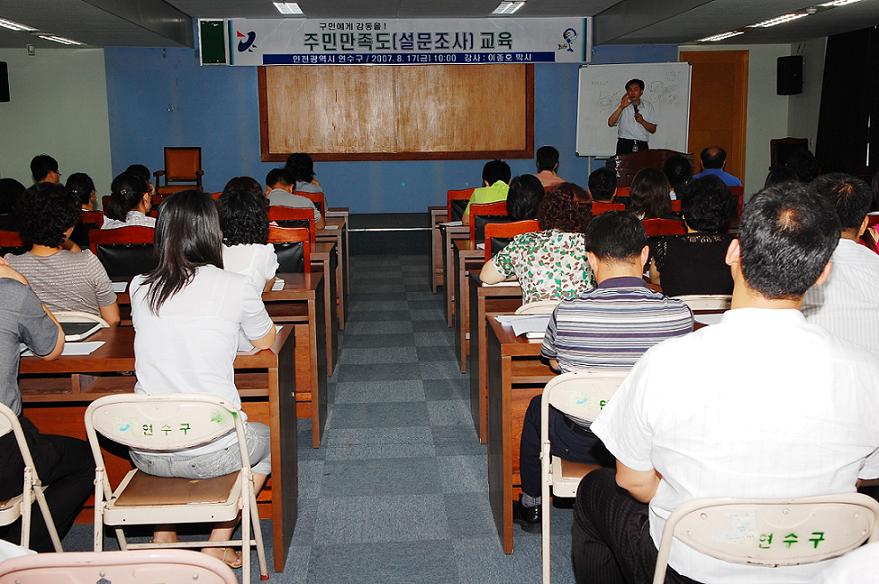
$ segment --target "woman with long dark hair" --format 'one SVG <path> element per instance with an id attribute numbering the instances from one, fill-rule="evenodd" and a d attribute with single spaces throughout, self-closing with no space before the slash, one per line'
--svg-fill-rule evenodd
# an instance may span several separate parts
<path id="1" fill-rule="evenodd" d="M 155 227 L 156 222 L 155 218 L 147 216 L 151 208 L 152 198 L 149 183 L 136 173 L 126 171 L 114 178 L 111 184 L 111 194 L 108 206 L 104 211 L 107 218 L 102 225 L 102 229 L 112 229 L 129 226 L 140 226 Z"/>
<path id="2" fill-rule="evenodd" d="M 639 220 L 657 218 L 673 218 L 670 195 L 670 185 L 664 173 L 658 169 L 650 168 L 643 168 L 635 176 L 631 185 L 628 210 L 636 214 Z"/>
<path id="3" fill-rule="evenodd" d="M 156 266 L 151 272 L 134 277 L 130 287 L 132 323 L 135 329 L 136 392 L 146 394 L 203 393 L 219 397 L 240 411 L 242 403 L 233 379 L 239 328 L 257 349 L 266 349 L 274 342 L 275 330 L 258 293 L 244 276 L 223 270 L 222 237 L 216 205 L 209 195 L 195 191 L 184 191 L 172 195 L 163 203 L 156 226 L 155 243 Z M 224 475 L 240 469 L 241 462 L 235 433 L 231 432 L 217 441 L 168 455 L 136 450 L 131 451 L 132 462 L 142 471 L 156 476 L 201 479 Z M 269 430 L 264 424 L 246 422 L 245 430 L 256 492 L 262 487 L 271 468 Z M 218 557 L 234 568 L 241 565 L 240 554 L 229 548 L 204 548 L 204 552 Z M 230 539 L 235 523 L 216 525 L 210 536 L 211 541 Z M 156 526 L 155 541 L 176 542 L 176 532 L 170 526 Z"/>

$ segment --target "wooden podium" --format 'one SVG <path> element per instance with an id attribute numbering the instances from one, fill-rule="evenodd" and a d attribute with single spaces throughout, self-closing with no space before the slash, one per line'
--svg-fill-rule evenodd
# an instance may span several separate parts
<path id="1" fill-rule="evenodd" d="M 616 155 L 608 159 L 608 166 L 617 173 L 617 187 L 628 187 L 639 170 L 643 168 L 656 168 L 662 170 L 664 164 L 667 159 L 675 155 L 682 155 L 689 161 L 692 167 L 693 155 L 664 149 L 658 149 L 635 152 L 628 154 Z"/>

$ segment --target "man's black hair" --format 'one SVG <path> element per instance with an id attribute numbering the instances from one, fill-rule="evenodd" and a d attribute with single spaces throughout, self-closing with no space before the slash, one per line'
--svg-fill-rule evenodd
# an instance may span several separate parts
<path id="1" fill-rule="evenodd" d="M 817 161 L 812 153 L 806 149 L 798 149 L 791 153 L 784 164 L 795 171 L 800 182 L 805 183 L 809 183 L 818 176 L 819 170 Z"/>
<path id="2" fill-rule="evenodd" d="M 842 229 L 856 229 L 860 227 L 872 204 L 873 194 L 872 190 L 868 184 L 859 178 L 843 173 L 830 173 L 818 177 L 810 183 L 810 187 L 820 196 L 828 201 L 834 207 Z"/>
<path id="3" fill-rule="evenodd" d="M 28 244 L 38 244 L 50 247 L 58 247 L 63 244 L 65 231 L 75 225 L 80 217 L 81 211 L 79 202 L 71 196 L 64 185 L 45 182 L 39 182 L 23 192 L 16 204 L 15 213 L 19 220 L 21 238 Z"/>
<path id="4" fill-rule="evenodd" d="M 688 184 L 692 178 L 692 168 L 689 160 L 685 157 L 679 154 L 675 154 L 668 158 L 663 165 L 663 171 L 672 189 L 678 194 L 678 190 L 683 186 Z"/>
<path id="5" fill-rule="evenodd" d="M 45 180 L 49 173 L 53 172 L 58 173 L 59 167 L 57 160 L 46 154 L 41 154 L 34 157 L 31 161 L 30 166 L 34 182 L 39 182 Z"/>
<path id="6" fill-rule="evenodd" d="M 789 182 L 798 182 L 799 179 L 796 173 L 793 169 L 786 166 L 774 166 L 776 167 L 771 167 L 764 183 L 764 188 Z"/>
<path id="7" fill-rule="evenodd" d="M 511 178 L 511 170 L 508 164 L 501 160 L 493 160 L 486 163 L 484 166 L 482 174 L 482 178 L 489 186 L 500 180 L 508 184 Z"/>
<path id="8" fill-rule="evenodd" d="M 608 202 L 612 200 L 617 184 L 616 172 L 606 167 L 602 167 L 593 171 L 588 178 L 588 186 L 589 192 L 594 201 Z"/>
<path id="9" fill-rule="evenodd" d="M 149 184 L 152 178 L 149 168 L 145 165 L 141 164 L 132 164 L 127 168 L 125 172 L 133 174 L 139 176 Z"/>
<path id="10" fill-rule="evenodd" d="M 713 146 L 702 149 L 700 156 L 703 168 L 708 169 L 718 169 L 722 168 L 726 160 L 727 154 L 725 150 L 717 146 Z"/>
<path id="11" fill-rule="evenodd" d="M 640 88 L 643 91 L 645 87 L 645 84 L 643 80 L 637 78 L 633 78 L 628 81 L 625 85 L 625 88 L 628 92 L 628 88 L 633 84 L 637 84 Z"/>
<path id="12" fill-rule="evenodd" d="M 267 187 L 272 188 L 277 184 L 280 183 L 284 185 L 295 185 L 295 180 L 292 176 L 291 172 L 285 167 L 278 167 L 270 170 L 267 174 L 265 179 Z"/>
<path id="13" fill-rule="evenodd" d="M 546 145 L 539 148 L 536 153 L 536 164 L 538 172 L 547 171 L 553 171 L 557 167 L 559 160 L 559 153 L 557 149 L 552 146 Z"/>
<path id="14" fill-rule="evenodd" d="M 769 299 L 798 299 L 815 283 L 836 247 L 840 236 L 840 224 L 835 212 L 827 201 L 805 186 L 797 183 L 786 183 L 764 189 L 755 195 L 744 209 L 740 228 L 741 268 L 744 279 L 752 289 Z"/>
<path id="15" fill-rule="evenodd" d="M 529 174 L 524 174 L 513 178 L 510 182 L 507 200 L 507 214 L 512 220 L 517 221 L 536 218 L 539 206 L 545 194 L 544 188 L 536 176 Z"/>
<path id="16" fill-rule="evenodd" d="M 26 188 L 18 181 L 11 178 L 2 178 L 0 181 L 0 214 L 7 214 L 12 213 L 17 201 Z"/>
<path id="17" fill-rule="evenodd" d="M 626 211 L 611 211 L 593 217 L 585 232 L 585 250 L 595 254 L 600 260 L 626 260 L 640 255 L 642 250 L 647 243 L 647 238 L 641 223 L 634 214 Z"/>

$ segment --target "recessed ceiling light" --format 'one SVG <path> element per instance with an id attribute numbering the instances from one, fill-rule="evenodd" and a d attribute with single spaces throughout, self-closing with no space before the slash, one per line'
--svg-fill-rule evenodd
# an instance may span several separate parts
<path id="1" fill-rule="evenodd" d="M 751 25 L 748 25 L 749 28 L 763 28 L 770 27 L 796 20 L 803 17 L 809 16 L 809 12 L 802 12 L 798 13 L 792 13 L 786 14 Z"/>
<path id="2" fill-rule="evenodd" d="M 66 38 L 55 35 L 51 35 L 47 34 L 46 35 L 40 34 L 38 37 L 43 39 L 65 45 L 83 45 L 83 43 Z"/>
<path id="3" fill-rule="evenodd" d="M 0 27 L 6 28 L 15 31 L 36 31 L 37 29 L 28 26 L 9 20 L 4 19 L 0 19 Z"/>
<path id="4" fill-rule="evenodd" d="M 281 14 L 286 15 L 300 15 L 304 14 L 302 10 L 297 3 L 293 2 L 273 2 L 274 6 Z"/>
<path id="5" fill-rule="evenodd" d="M 697 42 L 717 42 L 723 40 L 743 34 L 744 34 L 744 31 L 730 31 L 701 39 Z"/>
<path id="6" fill-rule="evenodd" d="M 491 14 L 502 15 L 509 15 L 514 13 L 524 6 L 525 1 L 505 1 L 507 0 L 501 2 L 494 10 Z"/>
<path id="7" fill-rule="evenodd" d="M 822 3 L 818 6 L 825 7 L 839 7 L 862 1 L 860 0 L 834 0 L 834 1 Z"/>

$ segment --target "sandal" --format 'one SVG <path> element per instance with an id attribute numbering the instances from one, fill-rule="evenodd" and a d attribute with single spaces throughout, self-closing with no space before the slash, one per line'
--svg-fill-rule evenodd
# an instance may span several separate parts
<path id="1" fill-rule="evenodd" d="M 233 569 L 237 569 L 241 568 L 243 564 L 240 553 L 233 548 L 206 548 L 209 549 L 215 549 L 217 550 L 222 549 L 223 551 L 221 555 L 214 554 L 207 551 L 203 552 L 222 561 L 228 566 Z"/>

